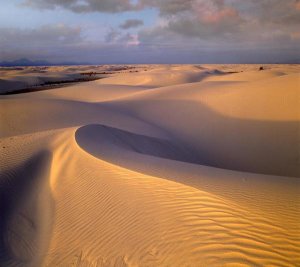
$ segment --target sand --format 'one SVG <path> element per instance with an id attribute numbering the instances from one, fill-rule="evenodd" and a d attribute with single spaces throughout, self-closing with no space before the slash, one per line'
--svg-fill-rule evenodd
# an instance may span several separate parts
<path id="1" fill-rule="evenodd" d="M 33 77 L 58 80 L 90 71 L 105 73 L 101 79 L 54 89 L 20 94 L 0 96 L 0 148 L 1 152 L 0 203 L 0 266 L 154 266 L 216 266 L 300 266 L 300 65 L 265 65 L 262 72 L 257 65 L 140 65 L 136 66 L 88 66 L 50 67 L 37 74 L 37 68 L 7 69 L 0 70 L 2 92 L 28 87 Z"/>

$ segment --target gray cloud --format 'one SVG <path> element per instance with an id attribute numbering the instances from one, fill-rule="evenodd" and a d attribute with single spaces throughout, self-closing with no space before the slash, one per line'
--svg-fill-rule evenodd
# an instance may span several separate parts
<path id="1" fill-rule="evenodd" d="M 77 13 L 92 12 L 104 12 L 111 13 L 122 12 L 136 9 L 136 5 L 132 4 L 130 0 L 103 0 L 99 1 L 95 0 L 80 0 L 82 1 L 74 0 L 24 0 L 23 5 L 30 7 L 42 9 L 54 9 L 58 7 L 65 8 Z"/>
<path id="2" fill-rule="evenodd" d="M 111 29 L 108 35 L 112 36 L 102 43 L 94 41 L 88 41 L 82 38 L 82 34 L 80 29 L 59 25 L 47 26 L 34 30 L 29 30 L 10 28 L 0 28 L 0 35 L 6 37 L 0 39 L 0 56 L 1 60 L 8 60 L 26 57 L 33 60 L 44 59 L 53 62 L 71 61 L 80 62 L 88 62 L 96 64 L 105 63 L 121 63 L 231 63 L 261 63 L 300 62 L 300 52 L 298 48 L 300 44 L 300 36 L 296 36 L 294 41 L 287 35 L 279 35 L 275 37 L 267 37 L 259 45 L 256 43 L 246 46 L 237 42 L 229 44 L 221 39 L 214 42 L 209 41 L 205 39 L 195 41 L 192 37 L 188 38 L 162 27 L 158 27 L 141 31 L 139 36 L 132 34 L 125 33 Z"/>
<path id="3" fill-rule="evenodd" d="M 136 11 L 148 8 L 154 8 L 158 10 L 160 18 L 168 25 L 169 30 L 185 36 L 204 38 L 212 37 L 214 40 L 214 35 L 218 34 L 227 38 L 235 38 L 242 31 L 247 35 L 250 33 L 260 35 L 262 30 L 268 32 L 272 31 L 276 32 L 280 31 L 284 32 L 291 31 L 291 34 L 296 31 L 299 26 L 300 20 L 300 4 L 299 0 L 250 0 L 248 1 L 240 0 L 140 0 L 135 1 L 127 0 L 58 0 L 24 0 L 23 4 L 30 7 L 49 9 L 59 7 L 68 9 L 74 12 L 106 12 L 111 13 L 129 11 Z M 128 20 L 119 26 L 124 29 L 141 26 L 143 22 L 139 20 Z"/>
<path id="4" fill-rule="evenodd" d="M 57 24 L 55 25 L 49 25 L 43 26 L 37 29 L 30 29 L 8 28 L 0 28 L 0 36 L 4 37 L 0 39 L 0 49 L 1 53 L 0 55 L 1 59 L 8 59 L 11 57 L 15 58 L 20 56 L 24 57 L 31 56 L 29 57 L 41 56 L 38 58 L 42 58 L 44 56 L 51 55 L 55 54 L 58 50 L 64 51 L 70 49 L 83 43 L 83 39 L 81 35 L 81 29 L 76 27 L 70 27 L 63 24 Z"/>
<path id="5" fill-rule="evenodd" d="M 150 5 L 160 10 L 161 23 L 151 28 L 143 29 L 139 32 L 139 38 L 142 44 L 155 43 L 168 43 L 172 41 L 180 46 L 185 43 L 193 43 L 199 46 L 209 46 L 217 49 L 242 47 L 248 49 L 263 47 L 267 46 L 272 47 L 276 46 L 278 49 L 282 47 L 289 48 L 295 51 L 299 45 L 299 40 L 300 32 L 299 28 L 300 18 L 300 1 L 290 0 L 283 1 L 279 0 L 251 0 L 247 1 L 239 0 L 186 0 L 182 1 L 178 0 L 140 0 L 144 6 Z"/>
<path id="6" fill-rule="evenodd" d="M 129 19 L 127 20 L 119 26 L 121 29 L 125 29 L 134 28 L 144 25 L 144 22 L 142 20 L 136 19 Z"/>
<path id="7" fill-rule="evenodd" d="M 120 31 L 116 30 L 113 28 L 109 29 L 109 30 L 105 36 L 105 42 L 110 43 L 114 43 L 118 40 L 121 38 L 119 37 L 123 34 Z"/>
<path id="8" fill-rule="evenodd" d="M 195 0 L 140 0 L 138 5 L 142 8 L 149 7 L 157 8 L 160 12 L 160 15 L 172 15 L 189 10 L 191 10 L 193 2 L 195 2 Z"/>
<path id="9" fill-rule="evenodd" d="M 84 12 L 103 12 L 112 13 L 130 11 L 137 11 L 148 8 L 154 8 L 158 10 L 161 18 L 174 20 L 175 16 L 178 20 L 183 16 L 183 22 L 187 18 L 194 21 L 197 24 L 200 20 L 203 25 L 208 24 L 217 24 L 240 23 L 237 19 L 238 15 L 243 20 L 252 23 L 261 23 L 261 26 L 277 24 L 281 26 L 288 25 L 294 27 L 299 26 L 300 20 L 300 0 L 251 0 L 247 1 L 241 0 L 139 0 L 135 1 L 129 0 L 23 0 L 23 5 L 29 7 L 44 9 L 54 9 L 59 7 L 79 13 Z M 128 20 L 128 26 L 125 21 L 124 27 L 137 26 L 136 22 Z"/>
<path id="10" fill-rule="evenodd" d="M 75 42 L 77 43 L 83 41 L 81 34 L 81 28 L 77 27 L 72 27 L 62 24 L 56 24 L 54 25 L 48 25 L 42 26 L 37 29 L 30 29 L 8 28 L 0 28 L 0 35 L 5 38 L 0 38 L 0 45 L 3 49 L 9 46 L 16 46 L 14 45 L 29 47 L 35 46 L 48 47 L 54 45 L 66 45 L 71 44 Z"/>
<path id="11" fill-rule="evenodd" d="M 116 30 L 112 28 L 108 31 L 108 32 L 105 37 L 105 40 L 107 44 L 110 44 L 122 46 L 136 46 L 140 44 L 140 42 L 137 34 L 125 33 L 122 31 Z"/>

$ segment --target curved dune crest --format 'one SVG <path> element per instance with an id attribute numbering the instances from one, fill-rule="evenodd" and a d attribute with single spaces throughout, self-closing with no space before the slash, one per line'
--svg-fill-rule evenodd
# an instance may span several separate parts
<path id="1" fill-rule="evenodd" d="M 222 162 L 220 156 L 216 159 L 207 157 L 203 151 L 189 148 L 182 142 L 171 137 L 168 140 L 134 133 L 116 128 L 98 124 L 92 124 L 83 126 L 76 130 L 75 137 L 78 145 L 89 153 L 102 159 L 105 159 L 113 163 L 123 164 L 119 161 L 122 157 L 126 158 L 126 154 L 139 154 L 196 164 L 211 166 L 218 160 L 218 167 L 220 168 L 229 166 L 226 161 Z M 201 142 L 205 143 L 208 151 L 213 151 L 217 154 L 230 154 L 231 164 L 231 170 L 238 170 L 245 168 L 250 172 L 262 171 L 266 173 L 284 175 L 293 174 L 297 177 L 299 169 L 297 164 L 293 170 L 291 163 L 291 157 L 294 153 L 298 153 L 297 148 L 292 148 L 288 146 L 289 144 L 280 139 L 280 132 L 267 124 L 266 127 L 276 134 L 277 139 L 273 140 L 267 138 L 261 139 L 258 137 L 262 136 L 261 125 L 253 127 L 259 127 L 257 135 L 251 127 L 241 126 L 247 129 L 243 135 L 251 142 L 248 146 L 243 144 L 245 139 L 240 140 L 236 137 L 227 147 L 222 146 L 218 151 L 213 143 L 209 143 L 207 139 L 201 140 L 201 135 L 198 141 L 201 146 Z M 215 131 L 225 136 L 227 133 L 226 127 L 221 130 Z M 257 169 L 257 159 L 260 163 L 260 169 Z M 252 135 L 252 139 L 245 134 L 248 132 Z M 214 139 L 222 138 L 215 134 Z M 281 125 L 281 127 L 289 127 L 289 125 Z M 271 163 L 277 161 L 277 166 Z M 283 173 L 286 169 L 289 173 Z M 236 136 L 235 132 L 230 134 Z M 271 154 L 273 156 L 270 160 Z"/>
<path id="2" fill-rule="evenodd" d="M 172 140 L 162 139 L 134 133 L 103 125 L 96 124 L 92 125 L 88 125 L 81 127 L 76 131 L 75 136 L 76 140 L 80 147 L 92 154 L 101 157 L 104 152 L 107 156 L 111 155 L 112 161 L 116 153 L 122 153 L 123 150 L 125 154 L 131 152 L 148 155 L 180 161 L 192 163 L 198 163 L 199 161 L 196 155 L 182 146 Z"/>

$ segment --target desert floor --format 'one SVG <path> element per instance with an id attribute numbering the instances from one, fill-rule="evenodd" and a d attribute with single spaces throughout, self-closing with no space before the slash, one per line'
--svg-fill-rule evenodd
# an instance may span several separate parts
<path id="1" fill-rule="evenodd" d="M 0 266 L 24 266 L 28 267 L 49 266 L 137 266 L 146 267 L 169 266 L 213 267 L 228 266 L 300 266 L 300 65 L 265 65 L 262 71 L 258 65 L 138 65 L 134 66 L 92 66 L 0 68 L 0 93 L 10 92 L 51 82 L 68 81 L 91 75 L 101 79 L 68 84 L 58 88 L 8 95 L 0 95 L 0 155 Z"/>

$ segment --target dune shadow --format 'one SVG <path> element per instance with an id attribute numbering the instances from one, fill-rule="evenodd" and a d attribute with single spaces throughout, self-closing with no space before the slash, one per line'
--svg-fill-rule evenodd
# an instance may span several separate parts
<path id="1" fill-rule="evenodd" d="M 198 163 L 209 166 L 246 172 L 284 176 L 300 177 L 300 121 L 277 121 L 244 119 L 228 116 L 215 111 L 208 107 L 203 103 L 183 100 L 148 100 L 140 104 L 147 110 L 146 115 L 140 115 L 140 119 L 147 121 L 170 132 L 177 141 L 185 148 L 192 151 L 194 155 L 198 158 Z M 133 106 L 136 104 L 129 101 L 124 105 Z"/>
<path id="2" fill-rule="evenodd" d="M 42 151 L 30 158 L 20 166 L 2 173 L 0 179 L 0 213 L 1 217 L 0 224 L 0 266 L 40 266 L 43 255 L 46 251 L 48 242 L 47 234 L 50 230 L 52 217 L 53 203 L 48 182 L 49 169 L 51 158 L 50 152 Z"/>
<path id="3" fill-rule="evenodd" d="M 93 155 L 101 156 L 101 146 L 112 144 L 115 148 L 119 147 L 125 150 L 142 154 L 225 169 L 254 173 L 283 176 L 300 177 L 300 161 L 299 157 L 300 145 L 300 123 L 296 121 L 274 121 L 241 119 L 226 116 L 216 112 L 204 105 L 192 101 L 160 100 L 149 100 L 140 104 L 149 110 L 159 110 L 159 115 L 155 113 L 146 116 L 138 115 L 139 119 L 165 130 L 174 138 L 170 140 L 161 140 L 157 138 L 141 135 L 102 125 L 89 125 L 79 128 L 76 133 L 76 139 L 79 145 Z M 120 102 L 112 102 L 108 105 L 116 106 L 121 110 L 124 103 Z M 157 116 L 168 118 L 176 117 L 176 120 L 161 120 Z M 128 105 L 135 104 L 127 101 L 125 110 Z M 176 124 L 181 120 L 180 126 Z"/>
<path id="4" fill-rule="evenodd" d="M 147 155 L 163 158 L 192 163 L 199 163 L 197 157 L 190 151 L 179 144 L 173 141 L 134 133 L 120 129 L 100 124 L 91 124 L 79 128 L 74 135 L 79 146 L 91 154 L 97 157 L 103 156 L 103 151 L 120 153 L 120 151 L 132 152 Z"/>

